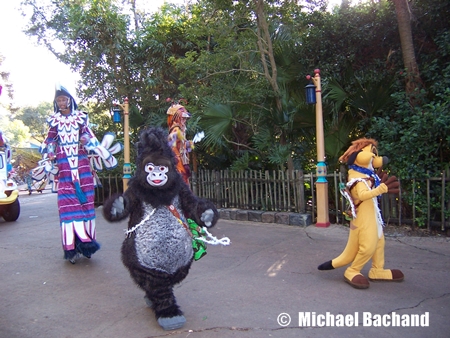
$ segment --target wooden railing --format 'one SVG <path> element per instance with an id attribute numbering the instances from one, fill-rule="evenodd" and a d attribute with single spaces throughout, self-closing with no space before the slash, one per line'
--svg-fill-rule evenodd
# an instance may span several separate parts
<path id="1" fill-rule="evenodd" d="M 306 208 L 303 171 L 297 171 L 288 172 L 278 171 L 233 171 L 225 170 L 223 171 L 199 171 L 198 174 L 194 173 L 191 178 L 191 187 L 195 195 L 211 200 L 222 208 L 236 208 L 254 210 L 281 211 L 305 212 Z"/>
<path id="2" fill-rule="evenodd" d="M 312 223 L 315 223 L 316 211 L 315 173 L 304 174 L 300 169 L 291 172 L 279 171 L 232 171 L 228 170 L 218 171 L 201 170 L 191 176 L 190 182 L 193 193 L 199 197 L 206 198 L 214 202 L 218 208 L 234 208 L 250 210 L 281 211 L 311 214 Z M 401 182 L 402 186 L 407 185 L 426 187 L 424 194 L 426 195 L 426 212 L 422 210 L 422 220 L 424 213 L 427 228 L 439 227 L 443 230 L 450 227 L 448 212 L 450 208 L 450 179 L 444 174 L 439 177 Z M 399 195 L 383 195 L 380 202 L 383 218 L 386 223 L 397 224 L 417 224 L 417 211 L 415 189 L 411 189 L 413 195 L 408 198 L 401 191 Z M 328 185 L 329 209 L 330 221 L 334 223 L 346 223 L 343 214 L 348 205 L 346 200 L 342 197 L 339 191 L 339 183 L 345 183 L 345 176 L 339 172 L 333 172 L 327 174 Z M 122 191 L 122 176 L 101 176 L 102 188 L 96 188 L 95 204 L 100 205 L 113 193 Z M 405 200 L 412 200 L 409 205 Z"/>
<path id="3" fill-rule="evenodd" d="M 102 205 L 106 199 L 108 199 L 112 195 L 116 193 L 123 193 L 123 180 L 122 175 L 113 175 L 107 174 L 109 175 L 103 175 L 99 177 L 101 182 L 101 186 L 97 186 L 95 189 L 95 195 L 94 204 L 97 206 Z"/>

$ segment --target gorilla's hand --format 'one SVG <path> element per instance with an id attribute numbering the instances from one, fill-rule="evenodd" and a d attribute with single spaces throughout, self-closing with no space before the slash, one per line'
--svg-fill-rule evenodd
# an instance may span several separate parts
<path id="1" fill-rule="evenodd" d="M 115 217 L 119 217 L 123 212 L 125 208 L 124 198 L 121 196 L 117 198 L 116 198 L 113 203 L 111 209 L 111 216 Z"/>
<path id="2" fill-rule="evenodd" d="M 110 222 L 117 222 L 129 216 L 130 212 L 130 199 L 125 195 L 120 194 L 116 193 L 109 198 L 104 202 L 102 212 L 105 219 Z"/>
<path id="3" fill-rule="evenodd" d="M 214 218 L 214 212 L 212 209 L 208 209 L 204 211 L 201 216 L 201 221 L 208 227 L 210 227 Z"/>

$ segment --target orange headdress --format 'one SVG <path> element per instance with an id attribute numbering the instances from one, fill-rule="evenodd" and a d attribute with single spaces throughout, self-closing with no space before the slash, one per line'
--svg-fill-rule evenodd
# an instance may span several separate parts
<path id="1" fill-rule="evenodd" d="M 190 118 L 191 116 L 189 112 L 185 109 L 185 107 L 179 104 L 173 104 L 167 111 L 168 119 L 167 121 L 169 129 L 174 128 L 172 127 L 177 126 L 181 127 L 183 123 L 181 118 Z"/>

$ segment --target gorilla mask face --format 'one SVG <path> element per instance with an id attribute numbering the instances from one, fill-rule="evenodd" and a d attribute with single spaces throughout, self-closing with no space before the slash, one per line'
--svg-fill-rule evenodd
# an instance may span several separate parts
<path id="1" fill-rule="evenodd" d="M 154 187 L 159 187 L 163 186 L 167 183 L 168 179 L 167 173 L 169 172 L 169 167 L 162 164 L 155 164 L 151 162 L 150 162 L 145 165 L 144 170 L 148 173 L 146 179 L 148 183 L 149 184 Z"/>

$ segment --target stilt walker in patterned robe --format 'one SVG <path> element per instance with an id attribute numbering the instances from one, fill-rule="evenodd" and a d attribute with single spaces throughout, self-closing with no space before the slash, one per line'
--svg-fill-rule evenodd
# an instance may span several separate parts
<path id="1" fill-rule="evenodd" d="M 90 152 L 92 157 L 101 157 L 108 168 L 116 167 L 117 162 L 108 149 L 108 145 L 100 144 L 89 126 L 87 113 L 77 110 L 77 104 L 68 91 L 63 86 L 57 86 L 54 103 L 54 114 L 47 119 L 50 128 L 46 138 L 42 145 L 40 150 L 44 155 L 44 167 L 46 172 L 54 176 L 54 188 L 58 194 L 58 207 L 60 218 L 61 235 L 64 254 L 64 258 L 74 264 L 76 259 L 82 255 L 89 259 L 100 247 L 96 239 L 96 234 L 94 200 L 94 177 L 95 173 L 91 165 Z"/>

